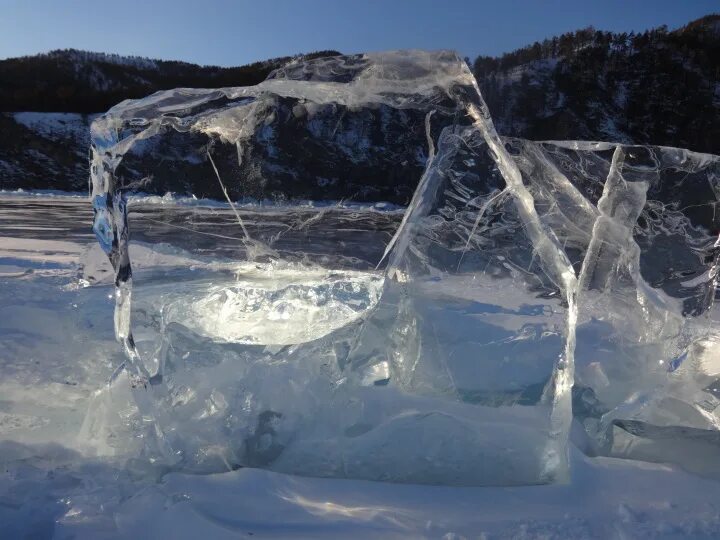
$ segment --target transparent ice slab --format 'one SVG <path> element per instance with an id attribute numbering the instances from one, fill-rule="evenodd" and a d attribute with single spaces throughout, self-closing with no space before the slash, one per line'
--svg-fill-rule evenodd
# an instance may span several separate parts
<path id="1" fill-rule="evenodd" d="M 289 64 L 255 87 L 208 90 L 177 89 L 119 104 L 93 124 L 92 186 L 96 236 L 112 264 L 116 291 L 115 332 L 127 355 L 126 371 L 118 370 L 115 381 L 128 391 L 100 394 L 83 434 L 101 452 L 140 454 L 155 462 L 203 472 L 251 465 L 310 475 L 443 484 L 506 485 L 562 481 L 568 477 L 567 442 L 573 411 L 594 440 L 595 451 L 643 459 L 623 436 L 663 446 L 657 429 L 690 426 L 714 434 L 713 390 L 716 322 L 718 159 L 682 150 L 593 143 L 539 143 L 498 137 L 469 69 L 453 52 L 397 51 Z M 147 190 L 178 192 L 227 201 L 227 205 L 187 210 L 170 205 L 162 219 L 128 211 L 127 194 Z M 408 197 L 408 207 L 397 230 L 380 213 L 349 210 L 342 205 L 301 212 L 287 205 L 291 198 L 339 199 L 347 195 L 363 201 Z M 251 213 L 235 204 L 245 197 L 273 199 L 274 209 Z M 147 255 L 133 289 L 133 246 Z M 167 263 L 173 255 L 188 264 Z"/>
<path id="2" fill-rule="evenodd" d="M 717 293 L 720 216 L 717 212 L 720 195 L 720 161 L 717 157 L 673 148 L 574 142 L 535 143 L 511 140 L 507 144 L 533 193 L 539 213 L 561 241 L 579 276 L 575 388 L 584 397 L 576 406 L 575 415 L 598 440 L 599 451 L 619 456 L 677 462 L 691 469 L 716 474 L 718 453 L 717 378 L 720 366 Z M 696 440 L 704 439 L 705 450 L 698 455 Z"/>

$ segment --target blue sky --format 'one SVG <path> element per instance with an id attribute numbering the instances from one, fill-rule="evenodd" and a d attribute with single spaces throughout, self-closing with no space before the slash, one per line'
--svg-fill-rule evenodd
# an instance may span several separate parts
<path id="1" fill-rule="evenodd" d="M 591 25 L 603 30 L 619 31 L 642 30 L 663 24 L 673 28 L 711 12 L 720 12 L 720 0 L 384 0 L 144 0 L 0 0 L 0 58 L 31 54 L 58 48 L 73 48 L 181 60 L 203 64 L 237 65 L 267 58 L 324 49 L 352 52 L 402 48 L 453 49 L 473 58 L 479 54 L 496 55 L 553 35 Z"/>

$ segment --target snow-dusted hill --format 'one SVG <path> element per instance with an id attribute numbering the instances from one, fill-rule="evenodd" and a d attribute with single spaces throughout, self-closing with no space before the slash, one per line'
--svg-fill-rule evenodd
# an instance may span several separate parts
<path id="1" fill-rule="evenodd" d="M 88 176 L 89 126 L 93 118 L 124 99 L 142 97 L 161 89 L 181 87 L 218 87 L 251 85 L 260 82 L 273 70 L 294 59 L 290 57 L 272 59 L 244 66 L 227 68 L 89 52 L 69 49 L 33 56 L 0 60 L 0 189 L 55 189 L 74 191 L 87 187 Z M 301 56 L 307 58 L 337 54 L 333 51 L 324 51 Z"/>
<path id="2" fill-rule="evenodd" d="M 720 15 L 710 15 L 671 32 L 664 27 L 638 34 L 614 34 L 589 28 L 549 39 L 497 58 L 479 57 L 474 64 L 474 71 L 497 128 L 501 134 L 539 140 L 556 139 L 600 140 L 642 144 L 648 143 L 679 147 L 716 154 L 720 153 L 720 48 Z"/>
<path id="3" fill-rule="evenodd" d="M 719 16 L 713 14 L 672 32 L 662 28 L 640 34 L 614 34 L 587 29 L 549 39 L 497 58 L 478 57 L 472 66 L 499 133 L 537 140 L 596 140 L 672 146 L 720 155 L 720 49 Z M 271 71 L 292 59 L 280 58 L 241 67 L 224 68 L 72 50 L 67 50 L 29 57 L 0 60 L 0 189 L 60 189 L 74 191 L 86 187 L 88 175 L 89 124 L 94 114 L 101 113 L 124 99 L 142 97 L 158 90 L 179 87 L 200 88 L 253 85 L 263 80 Z M 406 205 L 408 194 L 413 192 L 418 176 L 409 173 L 405 186 L 392 179 L 398 190 L 393 202 Z M 317 185 L 293 182 L 289 197 L 315 198 Z M 358 185 L 331 185 L 330 198 L 355 197 L 358 192 Z M 364 197 L 377 200 L 388 199 L 387 192 L 370 189 Z M 162 190 L 184 192 L 186 185 L 163 185 Z M 337 55 L 331 50 L 305 56 Z M 362 143 L 363 133 L 348 145 Z M 240 192 L 239 197 L 258 194 Z"/>
<path id="4" fill-rule="evenodd" d="M 20 112 L 22 113 L 0 113 L 0 189 L 55 189 L 67 191 L 76 191 L 86 189 L 89 175 L 88 160 L 88 150 L 90 139 L 90 124 L 95 115 L 67 113 Z"/>

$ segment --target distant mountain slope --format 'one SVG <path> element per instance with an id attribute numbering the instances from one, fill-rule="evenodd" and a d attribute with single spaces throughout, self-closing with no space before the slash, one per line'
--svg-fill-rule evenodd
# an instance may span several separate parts
<path id="1" fill-rule="evenodd" d="M 90 124 L 93 118 L 124 99 L 143 97 L 158 90 L 180 87 L 219 87 L 253 85 L 263 81 L 271 71 L 294 59 L 338 55 L 337 51 L 322 51 L 294 57 L 278 58 L 239 67 L 225 68 L 73 50 L 69 49 L 33 56 L 0 60 L 0 189 L 53 189 L 73 191 L 86 189 L 89 175 L 88 157 Z"/>
<path id="2" fill-rule="evenodd" d="M 502 134 L 534 139 L 604 140 L 677 146 L 720 155 L 720 15 L 709 15 L 672 32 L 663 27 L 639 34 L 614 34 L 588 28 L 537 43 L 498 58 L 480 57 L 475 60 L 473 68 L 498 130 Z"/>
<path id="3" fill-rule="evenodd" d="M 264 80 L 271 71 L 290 61 L 293 57 L 276 58 L 239 67 L 201 66 L 183 62 L 154 60 L 138 57 L 126 57 L 68 49 L 32 56 L 13 58 L 0 61 L 0 110 L 4 112 L 28 111 L 91 113 L 103 112 L 122 100 L 143 97 L 158 90 L 180 87 L 204 88 L 254 85 Z M 335 51 L 321 51 L 296 57 L 309 58 L 340 54 Z"/>
<path id="4" fill-rule="evenodd" d="M 600 140 L 667 145 L 720 154 L 720 15 L 710 15 L 671 32 L 663 27 L 639 34 L 614 34 L 589 28 L 549 39 L 496 58 L 478 57 L 472 66 L 499 133 L 539 140 L 557 139 Z M 125 99 L 142 97 L 158 90 L 177 87 L 214 87 L 252 85 L 264 80 L 271 71 L 292 59 L 279 58 L 240 67 L 225 68 L 63 49 L 46 54 L 0 61 L 0 189 L 32 188 L 82 190 L 87 186 L 88 168 L 89 124 L 94 115 Z M 305 58 L 340 54 L 334 51 L 323 51 L 301 56 Z M 415 186 L 398 186 L 398 193 L 412 193 Z"/>
<path id="5" fill-rule="evenodd" d="M 87 189 L 89 178 L 89 164 L 90 124 L 95 115 L 86 115 L 74 113 L 21 112 L 23 113 L 0 113 L 0 189 L 50 189 L 70 191 L 79 191 Z"/>

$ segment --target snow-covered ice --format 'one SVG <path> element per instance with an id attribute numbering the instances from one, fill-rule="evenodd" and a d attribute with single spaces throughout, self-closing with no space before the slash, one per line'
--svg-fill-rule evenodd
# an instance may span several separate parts
<path id="1" fill-rule="evenodd" d="M 0 303 L 2 314 L 0 449 L 4 469 L 0 482 L 0 518 L 6 538 L 119 538 L 154 537 L 191 538 L 242 538 L 246 537 L 295 538 L 349 537 L 418 538 L 557 538 L 580 537 L 615 538 L 713 538 L 720 534 L 720 483 L 682 471 L 676 466 L 583 455 L 589 444 L 578 422 L 574 431 L 570 482 L 563 485 L 503 488 L 417 486 L 350 480 L 309 478 L 245 467 L 228 473 L 220 455 L 214 474 L 199 475 L 143 460 L 141 452 L 130 459 L 117 455 L 92 456 L 78 437 L 92 399 L 124 358 L 112 334 L 112 279 L 101 278 L 92 286 L 79 286 L 79 281 L 100 269 L 86 265 L 95 244 L 85 201 L 56 197 L 48 201 L 14 196 L 0 199 L 0 261 L 2 265 Z M 139 249 L 136 257 L 139 276 L 152 266 L 154 274 L 172 271 L 182 259 Z M 7 239 L 30 238 L 39 243 L 32 252 L 19 253 Z M 140 237 L 143 229 L 142 211 L 153 217 L 151 205 L 130 216 Z M 109 264 L 98 257 L 97 264 L 111 273 Z M 61 251 L 53 241 L 67 242 Z M 120 412 L 132 420 L 132 409 Z M 508 310 L 518 306 L 508 299 Z M 242 214 L 251 223 L 251 214 Z"/>

